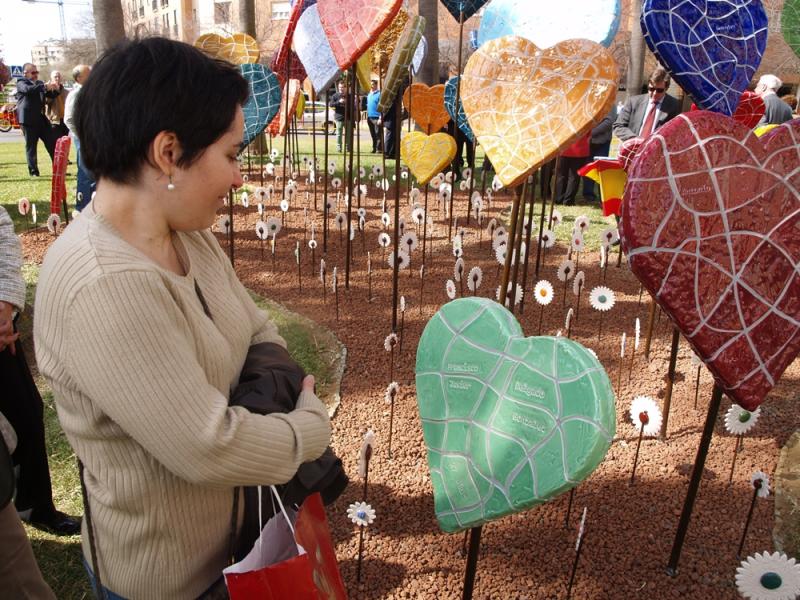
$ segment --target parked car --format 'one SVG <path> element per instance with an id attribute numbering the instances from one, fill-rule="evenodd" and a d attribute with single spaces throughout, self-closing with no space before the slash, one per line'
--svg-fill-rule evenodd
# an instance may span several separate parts
<path id="1" fill-rule="evenodd" d="M 314 126 L 318 132 L 323 132 L 327 130 L 329 135 L 335 133 L 334 112 L 331 108 L 326 106 L 324 100 L 318 100 L 313 102 L 309 99 L 308 94 L 304 92 L 305 100 L 305 105 L 302 117 L 297 125 L 301 129 L 311 130 Z"/>

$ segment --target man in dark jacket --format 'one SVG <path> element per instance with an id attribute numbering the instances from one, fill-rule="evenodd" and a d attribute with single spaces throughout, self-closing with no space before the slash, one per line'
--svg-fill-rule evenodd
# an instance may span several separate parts
<path id="1" fill-rule="evenodd" d="M 648 93 L 629 97 L 613 126 L 613 132 L 622 142 L 636 137 L 646 138 L 668 121 L 677 116 L 681 111 L 680 101 L 666 93 L 670 83 L 670 76 L 663 67 L 657 67 L 651 75 L 648 81 Z"/>
<path id="2" fill-rule="evenodd" d="M 776 95 L 782 84 L 781 80 L 773 74 L 764 74 L 759 80 L 754 92 L 760 95 L 765 105 L 765 112 L 758 125 L 773 124 L 781 124 L 790 120 L 793 118 L 791 108 Z"/>
<path id="3" fill-rule="evenodd" d="M 60 92 L 58 84 L 46 84 L 38 79 L 39 72 L 36 66 L 31 63 L 25 63 L 23 70 L 23 77 L 17 80 L 17 118 L 22 130 L 26 144 L 26 156 L 30 176 L 39 176 L 37 153 L 37 145 L 40 138 L 43 142 L 52 161 L 54 155 L 55 141 L 50 124 L 44 114 L 45 98 L 56 98 Z"/>

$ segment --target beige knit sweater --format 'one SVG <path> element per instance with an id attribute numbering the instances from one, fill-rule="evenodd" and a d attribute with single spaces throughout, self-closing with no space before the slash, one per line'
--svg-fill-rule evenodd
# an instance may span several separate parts
<path id="1" fill-rule="evenodd" d="M 301 393 L 296 410 L 286 415 L 261 416 L 228 406 L 229 391 L 235 386 L 249 345 L 264 341 L 284 343 L 272 321 L 255 306 L 211 232 L 176 233 L 176 247 L 189 274 L 182 277 L 162 269 L 124 241 L 90 204 L 50 248 L 41 270 L 36 299 L 34 332 L 38 365 L 53 389 L 60 422 L 78 457 L 83 460 L 103 585 L 117 594 L 134 599 L 195 598 L 219 577 L 225 566 L 234 486 L 287 482 L 301 463 L 318 457 L 329 443 L 330 425 L 325 406 L 310 392 Z M 207 318 L 194 288 L 196 280 L 214 319 Z M 82 546 L 87 562 L 91 559 L 85 521 Z"/>

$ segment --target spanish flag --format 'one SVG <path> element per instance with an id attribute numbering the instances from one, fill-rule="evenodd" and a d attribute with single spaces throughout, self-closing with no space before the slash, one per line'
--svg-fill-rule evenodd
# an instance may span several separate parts
<path id="1" fill-rule="evenodd" d="M 601 191 L 602 206 L 604 216 L 620 216 L 622 199 L 627 178 L 627 174 L 622 168 L 620 161 L 613 159 L 598 159 L 586 165 L 577 171 L 580 176 L 587 177 L 599 184 Z"/>

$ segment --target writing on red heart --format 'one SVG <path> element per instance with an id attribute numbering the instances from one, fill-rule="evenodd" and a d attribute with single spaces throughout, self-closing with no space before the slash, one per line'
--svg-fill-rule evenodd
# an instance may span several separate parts
<path id="1" fill-rule="evenodd" d="M 732 119 L 716 113 L 701 111 L 686 113 L 670 121 L 646 141 L 630 171 L 623 204 L 622 225 L 623 247 L 629 258 L 631 269 L 671 318 L 708 367 L 725 393 L 749 411 L 758 407 L 800 350 L 800 238 L 797 234 L 800 223 L 800 120 L 789 121 L 759 138 L 752 131 Z"/>

